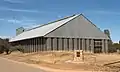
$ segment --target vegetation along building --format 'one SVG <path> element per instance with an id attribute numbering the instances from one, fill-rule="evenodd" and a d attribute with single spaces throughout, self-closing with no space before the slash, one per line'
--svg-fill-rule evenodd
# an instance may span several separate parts
<path id="1" fill-rule="evenodd" d="M 23 27 L 22 30 L 24 32 L 21 32 L 16 36 L 14 38 L 10 39 L 11 44 L 14 45 L 19 45 L 19 44 L 24 48 L 25 52 L 29 52 L 46 51 L 69 51 L 80 50 L 84 50 L 86 52 L 93 52 L 91 53 L 98 52 L 104 52 L 104 53 L 108 52 L 108 45 L 110 38 L 103 32 L 98 28 L 89 20 L 83 15 L 81 14 L 77 14 L 79 15 L 74 15 L 67 17 L 64 18 L 56 21 L 51 22 L 47 24 L 42 25 L 38 27 L 30 29 L 31 30 L 23 30 Z"/>

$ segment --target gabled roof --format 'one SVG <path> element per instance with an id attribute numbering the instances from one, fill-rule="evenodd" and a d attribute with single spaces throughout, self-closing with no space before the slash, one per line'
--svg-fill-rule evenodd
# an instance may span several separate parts
<path id="1" fill-rule="evenodd" d="M 77 17 L 61 26 L 53 31 L 44 36 L 45 37 L 51 37 L 66 38 L 77 38 L 92 39 L 109 39 L 109 37 L 95 25 L 83 15 L 82 14 L 78 16 Z"/>
<path id="2" fill-rule="evenodd" d="M 57 28 L 66 23 L 80 15 L 80 14 L 76 15 L 75 15 L 61 19 L 47 24 L 43 25 L 33 29 L 26 31 L 11 39 L 10 38 L 10 42 L 18 41 L 21 40 L 33 38 L 37 37 L 41 37 L 47 34 Z"/>

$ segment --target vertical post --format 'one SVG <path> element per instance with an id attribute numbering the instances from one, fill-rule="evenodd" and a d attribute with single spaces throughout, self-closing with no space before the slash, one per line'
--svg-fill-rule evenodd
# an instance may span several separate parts
<path id="1" fill-rule="evenodd" d="M 105 53 L 105 42 L 103 38 L 102 41 L 102 53 Z"/>
<path id="2" fill-rule="evenodd" d="M 32 49 L 32 38 L 30 41 L 31 48 L 31 52 L 33 52 Z"/>
<path id="3" fill-rule="evenodd" d="M 67 51 L 67 38 L 65 38 L 64 41 L 64 50 Z"/>
<path id="4" fill-rule="evenodd" d="M 57 38 L 57 51 L 59 51 L 59 38 Z"/>
<path id="5" fill-rule="evenodd" d="M 35 44 L 34 42 L 35 46 L 35 53 L 37 48 L 36 45 L 36 37 L 35 40 Z"/>
<path id="6" fill-rule="evenodd" d="M 64 38 L 62 38 L 62 51 L 64 51 Z"/>
<path id="7" fill-rule="evenodd" d="M 80 40 L 82 39 L 79 39 L 79 50 L 81 50 L 81 41 Z"/>
<path id="8" fill-rule="evenodd" d="M 42 37 L 42 51 L 44 51 L 44 37 Z"/>
<path id="9" fill-rule="evenodd" d="M 36 52 L 38 52 L 38 38 L 36 38 Z"/>
<path id="10" fill-rule="evenodd" d="M 79 50 L 79 38 L 77 38 L 77 50 Z"/>
<path id="11" fill-rule="evenodd" d="M 51 38 L 51 51 L 53 51 L 53 38 Z"/>
<path id="12" fill-rule="evenodd" d="M 41 37 L 41 50 L 43 53 L 43 37 Z"/>
<path id="13" fill-rule="evenodd" d="M 47 38 L 45 38 L 45 51 L 47 51 Z"/>
<path id="14" fill-rule="evenodd" d="M 34 47 L 34 53 L 36 49 L 35 42 L 36 41 L 34 37 L 33 41 L 34 39 L 34 45 L 33 49 Z"/>
<path id="15" fill-rule="evenodd" d="M 56 51 L 57 49 L 57 38 L 53 38 L 53 51 Z"/>
<path id="16" fill-rule="evenodd" d="M 37 53 L 39 50 L 39 38 L 37 38 Z"/>
<path id="17" fill-rule="evenodd" d="M 42 51 L 42 45 L 41 36 L 40 39 L 40 51 Z"/>
<path id="18" fill-rule="evenodd" d="M 91 48 L 91 53 L 94 53 L 94 41 L 95 40 L 91 39 L 91 46 L 90 44 Z"/>
<path id="19" fill-rule="evenodd" d="M 28 51 L 30 54 L 30 42 L 31 41 L 27 40 L 28 44 L 27 42 Z"/>
<path id="20" fill-rule="evenodd" d="M 70 38 L 69 41 L 69 51 L 71 51 L 73 46 L 72 42 L 72 38 Z"/>
<path id="21" fill-rule="evenodd" d="M 40 51 L 40 38 L 38 38 L 38 51 Z"/>
<path id="22" fill-rule="evenodd" d="M 75 38 L 74 41 L 74 50 L 77 50 L 77 38 Z"/>
<path id="23" fill-rule="evenodd" d="M 58 45 L 59 50 L 61 51 L 62 49 L 62 38 L 59 38 L 58 41 L 59 44 Z"/>
<path id="24" fill-rule="evenodd" d="M 108 40 L 105 40 L 105 50 L 106 48 L 105 52 L 108 53 Z"/>
<path id="25" fill-rule="evenodd" d="M 84 41 L 86 40 L 82 39 L 82 49 L 84 52 L 85 48 L 84 49 L 85 46 L 85 42 Z"/>
<path id="26" fill-rule="evenodd" d="M 29 51 L 31 54 L 31 39 L 29 39 L 29 49 L 30 47 Z"/>
<path id="27" fill-rule="evenodd" d="M 75 46 L 74 45 L 74 38 L 72 38 L 72 49 L 73 51 Z"/>
<path id="28" fill-rule="evenodd" d="M 69 51 L 69 38 L 67 38 L 67 51 Z"/>
<path id="29" fill-rule="evenodd" d="M 51 38 L 47 38 L 47 51 L 51 51 Z"/>
<path id="30" fill-rule="evenodd" d="M 86 45 L 87 49 L 86 51 L 89 52 L 90 45 L 89 44 L 89 39 L 86 40 L 86 44 L 87 46 Z"/>

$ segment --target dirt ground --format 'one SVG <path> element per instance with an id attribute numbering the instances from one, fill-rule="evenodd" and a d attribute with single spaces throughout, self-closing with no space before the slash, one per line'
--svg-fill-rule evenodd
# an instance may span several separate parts
<path id="1" fill-rule="evenodd" d="M 30 53 L 23 53 L 25 54 L 18 52 L 13 52 L 12 54 L 8 55 L 2 55 L 4 54 L 0 55 L 2 57 L 3 57 L 17 61 L 24 62 L 31 64 L 35 64 L 45 67 L 53 68 L 54 69 L 67 70 L 82 71 L 91 71 L 96 72 L 94 71 L 98 72 L 100 71 L 105 72 L 103 71 L 108 72 L 115 72 L 120 71 L 120 61 L 119 63 L 120 59 L 120 55 L 118 54 L 94 54 L 84 53 L 84 63 L 72 63 L 74 57 L 73 52 L 46 52 Z M 116 63 L 113 62 L 118 62 Z M 112 63 L 114 64 L 111 64 Z"/>

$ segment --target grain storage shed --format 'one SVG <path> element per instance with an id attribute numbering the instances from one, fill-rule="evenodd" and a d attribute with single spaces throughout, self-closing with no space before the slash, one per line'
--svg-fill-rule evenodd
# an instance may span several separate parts
<path id="1" fill-rule="evenodd" d="M 12 45 L 22 45 L 22 46 L 25 50 L 25 52 L 29 52 L 46 51 L 69 51 L 80 50 L 84 50 L 86 52 L 90 52 L 94 53 L 95 51 L 104 52 L 108 52 L 108 47 L 109 37 L 105 34 L 98 28 L 89 20 L 83 15 L 81 14 L 76 14 L 78 15 L 74 15 L 55 21 L 51 22 L 47 24 L 42 25 L 38 27 L 28 30 L 25 31 L 11 39 L 10 38 L 10 43 L 11 41 Z"/>

